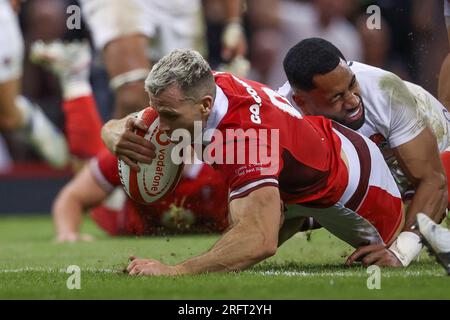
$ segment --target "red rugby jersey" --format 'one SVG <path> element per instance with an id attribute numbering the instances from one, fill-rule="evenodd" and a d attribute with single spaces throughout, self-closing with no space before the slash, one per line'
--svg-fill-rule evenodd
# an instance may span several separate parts
<path id="1" fill-rule="evenodd" d="M 229 197 L 230 201 L 236 198 L 243 197 L 259 187 L 270 185 L 279 187 L 282 199 L 288 203 L 295 203 L 317 207 L 329 207 L 338 201 L 344 192 L 348 182 L 348 171 L 341 157 L 341 143 L 339 137 L 333 132 L 331 121 L 322 117 L 302 116 L 285 98 L 266 86 L 256 82 L 238 78 L 231 74 L 218 72 L 214 73 L 216 84 L 216 98 L 204 132 L 205 154 L 210 154 L 209 161 L 221 159 L 226 162 L 228 153 L 234 155 L 234 163 L 214 163 L 214 167 L 225 174 L 229 187 Z M 255 149 L 256 144 L 257 156 L 250 157 L 249 152 L 251 148 Z M 238 159 L 238 150 L 246 154 L 245 159 Z M 235 129 L 243 129 L 244 134 L 232 134 Z M 222 138 L 217 136 L 220 131 Z M 222 148 L 218 148 L 221 144 L 223 139 Z"/>

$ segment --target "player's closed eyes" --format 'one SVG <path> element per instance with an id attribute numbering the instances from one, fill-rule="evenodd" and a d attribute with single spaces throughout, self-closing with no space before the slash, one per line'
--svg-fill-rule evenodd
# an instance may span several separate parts
<path id="1" fill-rule="evenodd" d="M 164 118 L 170 120 L 174 120 L 178 118 L 178 115 L 173 113 L 165 112 L 160 112 L 159 115 Z"/>
<path id="2" fill-rule="evenodd" d="M 351 82 L 349 86 L 349 89 L 351 89 L 355 87 L 356 83 L 356 78 L 354 74 L 351 81 Z"/>

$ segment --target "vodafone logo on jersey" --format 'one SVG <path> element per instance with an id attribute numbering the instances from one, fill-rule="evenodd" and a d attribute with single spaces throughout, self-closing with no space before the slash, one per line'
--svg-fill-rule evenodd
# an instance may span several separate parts
<path id="1" fill-rule="evenodd" d="M 156 140 L 159 145 L 163 146 L 167 146 L 171 144 L 169 137 L 161 131 L 158 131 L 157 135 L 156 136 Z M 162 137 L 163 136 L 165 137 Z"/>
<path id="2" fill-rule="evenodd" d="M 147 108 L 137 114 L 136 117 L 144 122 L 148 127 L 147 131 L 138 130 L 136 133 L 152 143 L 155 147 L 156 157 L 151 164 L 138 163 L 140 169 L 139 173 L 133 170 L 122 160 L 118 161 L 119 176 L 126 193 L 134 200 L 143 204 L 148 204 L 162 199 L 172 191 L 178 183 L 183 167 L 183 163 L 173 163 L 171 156 L 172 150 L 175 146 L 165 132 L 159 130 L 159 118 L 156 111 L 151 108 Z"/>

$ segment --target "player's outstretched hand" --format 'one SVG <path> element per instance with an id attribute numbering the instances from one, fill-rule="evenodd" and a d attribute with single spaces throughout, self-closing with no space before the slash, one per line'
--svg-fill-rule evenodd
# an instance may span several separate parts
<path id="1" fill-rule="evenodd" d="M 155 157 L 155 147 L 153 144 L 137 134 L 136 135 L 136 130 L 142 130 L 146 132 L 148 128 L 143 121 L 131 116 L 118 120 L 111 120 L 104 125 L 102 129 L 102 138 L 107 148 L 119 158 L 136 171 L 140 170 L 137 162 L 150 164 Z"/>
<path id="2" fill-rule="evenodd" d="M 361 261 L 363 266 L 367 267 L 368 266 L 373 265 L 389 267 L 401 267 L 403 266 L 399 259 L 388 249 L 384 243 L 380 244 L 374 244 L 366 246 L 361 246 L 350 255 L 346 262 L 346 266 L 351 266 L 356 261 Z"/>
<path id="3" fill-rule="evenodd" d="M 130 261 L 131 261 L 126 270 L 129 275 L 141 275 L 164 276 L 174 276 L 179 274 L 175 266 L 169 266 L 162 263 L 156 260 L 152 259 L 141 259 L 134 256 L 129 257 Z"/>

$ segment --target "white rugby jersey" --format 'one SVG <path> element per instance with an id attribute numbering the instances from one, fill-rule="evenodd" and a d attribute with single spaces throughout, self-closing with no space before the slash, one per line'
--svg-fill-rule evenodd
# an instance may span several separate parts
<path id="1" fill-rule="evenodd" d="M 404 176 L 399 172 L 398 165 L 392 155 L 391 149 L 413 140 L 428 125 L 436 136 L 440 152 L 442 152 L 450 146 L 450 113 L 436 98 L 420 86 L 402 80 L 393 73 L 361 63 L 349 61 L 348 65 L 355 75 L 360 87 L 365 113 L 365 122 L 358 132 L 368 137 L 379 146 L 398 183 L 404 187 Z M 287 81 L 278 91 L 282 95 L 288 98 L 293 105 L 296 105 L 292 98 L 292 89 Z"/>
<path id="2" fill-rule="evenodd" d="M 450 114 L 444 106 L 426 90 L 419 86 L 402 80 L 392 73 L 379 68 L 356 62 L 348 62 L 350 68 L 355 75 L 361 90 L 361 96 L 364 104 L 365 116 L 365 122 L 358 132 L 378 142 L 381 137 L 385 139 L 389 147 L 394 148 L 412 140 L 428 125 L 433 131 L 437 138 L 440 151 L 444 151 L 450 144 Z M 287 81 L 277 92 L 288 98 L 293 105 L 296 105 L 292 98 L 292 89 Z"/>

